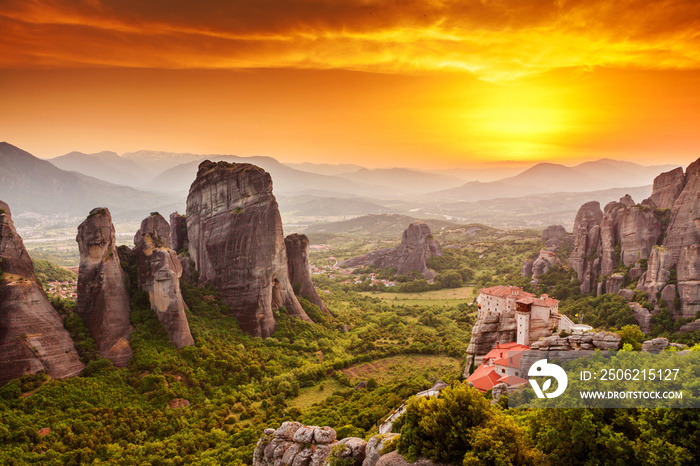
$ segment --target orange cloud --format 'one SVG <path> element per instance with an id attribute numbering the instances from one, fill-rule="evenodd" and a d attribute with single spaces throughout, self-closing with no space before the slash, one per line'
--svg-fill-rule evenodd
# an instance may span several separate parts
<path id="1" fill-rule="evenodd" d="M 419 73 L 445 70 L 468 71 L 485 80 L 500 81 L 567 67 L 604 67 L 654 69 L 700 69 L 700 4 L 696 0 L 653 2 L 637 0 L 496 0 L 492 1 L 352 0 L 340 2 L 332 0 L 187 1 L 89 0 L 8 0 L 0 8 L 0 68 L 67 67 L 126 67 L 179 69 L 220 69 L 285 67 L 315 69 L 344 69 L 396 73 Z"/>

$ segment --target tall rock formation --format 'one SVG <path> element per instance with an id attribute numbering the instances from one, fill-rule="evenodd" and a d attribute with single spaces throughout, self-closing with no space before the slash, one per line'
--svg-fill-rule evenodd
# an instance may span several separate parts
<path id="1" fill-rule="evenodd" d="M 569 264 L 576 273 L 581 283 L 581 293 L 588 293 L 592 290 L 596 279 L 600 271 L 599 245 L 601 232 L 601 223 L 603 219 L 603 212 L 601 211 L 599 202 L 595 201 L 585 204 L 580 208 L 575 219 L 573 234 L 574 234 L 574 248 L 570 256 Z"/>
<path id="2" fill-rule="evenodd" d="M 611 276 L 618 266 L 633 267 L 640 259 L 646 259 L 661 237 L 662 228 L 653 208 L 647 205 L 636 205 L 628 194 L 617 202 L 612 202 L 606 205 L 602 218 L 599 213 L 599 206 L 598 202 L 585 204 L 579 211 L 575 225 L 577 234 L 572 255 L 568 264 L 576 271 L 581 284 L 582 294 L 600 289 L 597 285 L 599 278 Z"/>
<path id="3" fill-rule="evenodd" d="M 307 236 L 302 234 L 290 234 L 285 239 L 285 245 L 287 258 L 289 278 L 296 295 L 306 297 L 311 302 L 316 305 L 327 314 L 331 315 L 327 308 L 319 296 L 311 280 L 308 255 L 309 247 L 309 241 Z"/>
<path id="4" fill-rule="evenodd" d="M 665 233 L 663 248 L 653 251 L 649 261 L 649 270 L 641 277 L 637 286 L 649 292 L 650 300 L 655 302 L 659 292 L 668 298 L 671 291 L 669 282 L 675 269 L 677 280 L 676 292 L 680 302 L 680 308 L 672 310 L 677 317 L 694 318 L 700 309 L 700 266 L 698 255 L 700 244 L 700 158 L 688 167 L 683 178 L 679 169 L 660 175 L 655 182 L 651 201 L 657 200 L 665 206 L 673 200 L 670 215 L 670 221 Z M 682 182 L 682 189 L 678 192 Z"/>
<path id="5" fill-rule="evenodd" d="M 653 185 L 653 191 L 650 199 L 657 208 L 664 209 L 671 209 L 679 196 L 683 190 L 685 183 L 685 176 L 682 168 L 679 167 L 671 171 L 663 173 L 655 178 Z"/>
<path id="6" fill-rule="evenodd" d="M 101 356 L 111 361 L 118 366 L 126 366 L 133 353 L 129 345 L 129 337 L 132 330 L 129 319 L 130 310 L 129 299 L 115 241 L 115 231 L 109 210 L 105 208 L 94 208 L 85 221 L 79 225 L 76 239 L 80 253 L 80 264 L 78 282 L 78 295 L 76 312 L 85 322 L 88 329 L 95 341 Z"/>
<path id="7" fill-rule="evenodd" d="M 426 262 L 431 257 L 443 255 L 442 249 L 431 233 L 429 226 L 423 222 L 417 221 L 410 224 L 403 234 L 401 244 L 395 248 L 385 248 L 341 262 L 338 266 L 345 267 L 354 267 L 366 265 L 370 265 L 380 268 L 389 268 L 393 267 L 397 269 L 396 276 L 416 271 L 422 273 L 426 279 L 433 279 L 436 273 L 427 267 Z"/>
<path id="8" fill-rule="evenodd" d="M 189 244 L 187 233 L 187 227 L 186 218 L 177 212 L 175 212 L 170 215 L 170 247 L 177 252 L 187 249 Z"/>
<path id="9" fill-rule="evenodd" d="M 143 220 L 134 240 L 136 247 L 135 251 L 138 267 L 138 285 L 140 289 L 148 292 L 151 307 L 156 313 L 167 333 L 171 342 L 179 349 L 194 344 L 185 312 L 185 306 L 180 289 L 179 279 L 182 275 L 182 267 L 175 251 L 169 248 L 171 228 L 167 221 L 158 213 L 154 213 Z"/>
<path id="10" fill-rule="evenodd" d="M 662 296 L 669 309 L 676 317 L 693 318 L 700 309 L 700 267 L 698 253 L 700 245 L 700 158 L 688 167 L 684 174 L 681 168 L 659 175 L 655 180 L 652 196 L 638 205 L 628 196 L 607 205 L 602 218 L 597 203 L 589 203 L 582 206 L 577 216 L 575 226 L 575 246 L 569 263 L 576 272 L 581 283 L 581 291 L 587 293 L 595 289 L 597 281 L 623 266 L 628 270 L 630 279 L 638 278 L 637 288 L 648 292 L 650 301 L 656 305 Z M 618 283 L 608 284 L 609 280 L 598 290 L 617 289 Z M 675 292 L 681 306 L 669 306 L 676 300 L 671 298 Z M 678 284 L 673 283 L 674 274 Z"/>
<path id="11" fill-rule="evenodd" d="M 0 385 L 25 374 L 46 371 L 52 378 L 64 378 L 78 375 L 85 366 L 80 361 L 73 342 L 56 310 L 51 306 L 43 289 L 36 278 L 31 260 L 13 223 L 9 206 L 0 200 Z"/>
<path id="12" fill-rule="evenodd" d="M 281 219 L 276 200 L 272 192 L 272 181 L 270 175 L 262 169 L 252 164 L 203 161 L 200 165 L 197 176 L 191 187 L 187 200 L 187 227 L 189 242 L 189 252 L 199 274 L 199 283 L 212 283 L 221 293 L 223 298 L 229 305 L 244 331 L 264 338 L 271 335 L 276 325 L 272 310 L 284 307 L 288 314 L 310 321 L 294 294 L 287 272 L 287 263 Z"/>
<path id="13" fill-rule="evenodd" d="M 562 242 L 569 236 L 565 229 L 562 225 L 551 225 L 544 229 L 541 235 L 541 240 L 544 244 L 545 248 L 556 248 L 560 247 Z"/>

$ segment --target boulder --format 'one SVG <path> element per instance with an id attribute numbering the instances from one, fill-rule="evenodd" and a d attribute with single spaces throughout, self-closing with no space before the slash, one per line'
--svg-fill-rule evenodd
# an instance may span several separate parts
<path id="1" fill-rule="evenodd" d="M 284 439 L 282 440 L 292 441 L 297 430 L 298 430 L 302 427 L 301 423 L 293 421 L 287 421 L 282 423 L 280 427 L 276 430 L 274 434 L 275 438 Z"/>
<path id="2" fill-rule="evenodd" d="M 634 290 L 628 289 L 622 289 L 617 293 L 621 296 L 627 300 L 628 302 L 632 300 L 636 294 Z"/>
<path id="3" fill-rule="evenodd" d="M 282 223 L 276 200 L 272 192 L 272 180 L 269 173 L 254 165 L 243 163 L 212 162 L 207 160 L 201 163 L 196 178 L 191 187 L 187 200 L 187 228 L 189 243 L 189 252 L 198 272 L 200 284 L 210 283 L 216 287 L 245 332 L 265 338 L 270 336 L 275 328 L 274 309 L 284 308 L 289 315 L 310 321 L 294 294 L 288 275 Z"/>
<path id="4" fill-rule="evenodd" d="M 138 267 L 138 285 L 140 289 L 148 293 L 151 307 L 156 313 L 174 346 L 179 349 L 194 344 L 185 312 L 185 304 L 181 294 L 179 279 L 182 275 L 182 267 L 174 250 L 169 248 L 171 229 L 167 222 L 160 214 L 154 213 L 142 221 L 141 226 L 135 236 L 135 251 Z"/>
<path id="5" fill-rule="evenodd" d="M 370 438 L 367 443 L 365 453 L 365 458 L 361 466 L 375 466 L 379 459 L 384 454 L 384 451 L 388 445 L 395 441 L 399 436 L 399 434 L 390 433 L 377 435 Z"/>
<path id="6" fill-rule="evenodd" d="M 53 378 L 64 378 L 79 375 L 84 367 L 78 356 L 73 341 L 63 325 L 62 319 L 50 303 L 42 287 L 35 276 L 33 265 L 21 238 L 17 233 L 12 220 L 9 206 L 0 200 L 0 385 L 25 374 L 44 371 Z"/>
<path id="7" fill-rule="evenodd" d="M 599 332 L 594 335 L 592 343 L 596 348 L 603 350 L 619 350 L 621 346 L 621 336 L 610 332 Z"/>
<path id="8" fill-rule="evenodd" d="M 311 280 L 309 261 L 308 257 L 309 251 L 309 241 L 307 236 L 302 234 L 290 234 L 285 239 L 285 245 L 287 257 L 289 279 L 296 295 L 305 297 L 312 303 L 316 305 L 329 316 L 331 315 L 326 306 L 319 296 Z"/>
<path id="9" fill-rule="evenodd" d="M 315 427 L 314 432 L 313 441 L 318 444 L 330 444 L 336 441 L 336 431 L 328 426 L 324 426 L 322 427 Z"/>
<path id="10" fill-rule="evenodd" d="M 495 385 L 492 387 L 492 399 L 491 404 L 498 402 L 501 396 L 503 395 L 507 395 L 508 391 L 508 386 L 504 383 L 500 383 Z"/>
<path id="11" fill-rule="evenodd" d="M 115 241 L 115 231 L 109 210 L 105 208 L 96 208 L 91 211 L 86 220 L 79 225 L 77 239 L 80 255 L 80 263 L 78 280 L 76 313 L 83 319 L 102 357 L 110 360 L 116 366 L 125 367 L 133 354 L 128 341 L 132 330 L 129 319 L 130 310 L 129 299 Z"/>
<path id="12" fill-rule="evenodd" d="M 314 431 L 319 428 L 315 426 L 301 426 L 294 434 L 292 439 L 295 443 L 299 443 L 304 444 L 311 443 L 314 439 Z M 330 443 L 329 441 L 324 443 Z"/>
<path id="13" fill-rule="evenodd" d="M 332 453 L 334 457 L 340 460 L 345 464 L 354 464 L 358 466 L 362 465 L 365 457 L 367 442 L 362 439 L 354 437 L 341 439 L 333 449 Z"/>
<path id="14" fill-rule="evenodd" d="M 431 233 L 429 226 L 423 222 L 417 221 L 410 224 L 403 234 L 401 244 L 395 248 L 385 248 L 346 260 L 338 264 L 341 267 L 355 267 L 369 265 L 379 268 L 389 268 L 393 267 L 397 269 L 396 275 L 406 274 L 414 271 L 422 273 L 426 279 L 433 279 L 437 273 L 427 268 L 426 261 L 432 257 L 443 255 L 442 249 Z"/>
<path id="15" fill-rule="evenodd" d="M 663 338 L 659 337 L 660 338 L 655 338 L 651 340 L 644 341 L 642 347 L 642 351 L 654 353 L 658 353 L 664 350 L 669 346 L 669 342 L 667 338 Z"/>
<path id="16" fill-rule="evenodd" d="M 533 269 L 534 261 L 529 259 L 529 260 L 524 261 L 524 262 L 521 269 L 521 276 L 524 277 L 532 277 L 533 273 Z"/>

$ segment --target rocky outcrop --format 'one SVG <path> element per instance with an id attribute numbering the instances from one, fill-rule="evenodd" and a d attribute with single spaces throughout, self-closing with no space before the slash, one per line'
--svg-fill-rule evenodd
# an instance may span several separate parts
<path id="1" fill-rule="evenodd" d="M 559 259 L 554 251 L 550 250 L 541 250 L 538 258 L 533 262 L 532 271 L 532 277 L 536 279 L 543 275 L 553 268 L 562 264 L 560 259 Z"/>
<path id="2" fill-rule="evenodd" d="M 276 327 L 272 309 L 286 308 L 287 314 L 310 321 L 294 294 L 287 272 L 287 263 L 281 219 L 276 200 L 272 192 L 272 180 L 269 174 L 259 167 L 249 164 L 205 161 L 200 164 L 197 176 L 190 189 L 187 201 L 187 226 L 190 256 L 199 274 L 199 282 L 213 284 L 219 291 L 244 331 L 256 336 L 269 337 Z"/>
<path id="3" fill-rule="evenodd" d="M 567 351 L 590 350 L 600 349 L 601 350 L 618 350 L 621 345 L 621 336 L 617 334 L 609 332 L 574 332 L 573 334 L 563 337 L 556 335 L 542 338 L 537 341 L 533 342 L 530 346 L 532 350 L 549 351 Z"/>
<path id="4" fill-rule="evenodd" d="M 653 248 L 648 260 L 647 271 L 643 273 L 637 285 L 638 288 L 648 292 L 650 302 L 656 303 L 656 296 L 666 285 L 670 277 L 670 272 L 673 260 L 671 252 L 665 248 L 660 247 Z"/>
<path id="5" fill-rule="evenodd" d="M 700 309 L 700 264 L 698 254 L 700 243 L 700 158 L 688 167 L 683 177 L 678 169 L 658 176 L 655 182 L 655 189 L 650 200 L 661 204 L 655 206 L 666 208 L 675 197 L 671 207 L 669 224 L 665 231 L 665 236 L 662 249 L 652 251 L 649 261 L 649 269 L 639 280 L 638 287 L 648 292 L 651 301 L 656 303 L 656 295 L 664 289 L 670 279 L 674 268 L 677 273 L 677 290 L 680 300 L 680 309 L 676 309 L 676 316 L 687 318 L 694 318 Z"/>
<path id="6" fill-rule="evenodd" d="M 606 280 L 598 283 L 597 294 L 599 297 L 603 294 L 619 294 L 622 286 L 624 282 L 624 276 L 621 274 L 613 274 Z M 631 293 L 634 294 L 634 292 Z"/>
<path id="7" fill-rule="evenodd" d="M 77 240 L 80 253 L 80 264 L 78 281 L 76 313 L 85 321 L 86 326 L 96 343 L 97 348 L 103 358 L 108 359 L 118 366 L 126 366 L 133 354 L 129 344 L 129 337 L 132 330 L 129 319 L 130 310 L 129 299 L 115 241 L 115 231 L 109 210 L 105 208 L 96 208 L 91 211 L 87 218 L 78 228 Z"/>
<path id="8" fill-rule="evenodd" d="M 682 168 L 679 167 L 671 171 L 663 173 L 654 179 L 653 187 L 653 191 L 650 199 L 657 208 L 664 209 L 671 209 L 674 205 L 676 200 L 680 195 L 685 185 L 685 176 Z"/>
<path id="9" fill-rule="evenodd" d="M 576 234 L 574 249 L 569 262 L 570 266 L 575 270 L 580 281 L 582 293 L 588 293 L 594 290 L 611 293 L 606 288 L 615 290 L 614 284 L 595 285 L 601 276 L 610 276 L 620 265 L 629 268 L 637 267 L 640 260 L 647 259 L 662 236 L 662 226 L 656 216 L 653 208 L 645 205 L 636 205 L 629 195 L 607 205 L 601 218 L 596 203 L 587 203 L 580 209 L 575 226 Z M 638 273 L 642 273 L 640 267 Z"/>
<path id="10" fill-rule="evenodd" d="M 328 427 L 304 426 L 298 422 L 286 421 L 277 429 L 266 429 L 257 444 L 253 456 L 253 466 L 320 466 L 328 463 L 331 458 L 337 463 L 341 464 L 361 466 L 364 462 L 367 443 L 362 439 L 351 437 L 336 441 L 336 431 Z"/>
<path id="11" fill-rule="evenodd" d="M 551 225 L 544 229 L 541 235 L 541 240 L 544 244 L 545 248 L 556 248 L 560 247 L 562 243 L 568 239 L 568 234 L 565 229 L 562 225 Z"/>
<path id="12" fill-rule="evenodd" d="M 156 313 L 167 333 L 171 342 L 179 349 L 194 344 L 185 312 L 185 306 L 180 289 L 179 279 L 182 275 L 182 267 L 175 252 L 169 248 L 171 228 L 167 221 L 158 213 L 154 213 L 143 220 L 134 240 L 136 246 L 135 253 L 138 266 L 138 285 L 140 289 L 148 293 L 151 307 Z"/>
<path id="13" fill-rule="evenodd" d="M 174 250 L 179 253 L 180 251 L 187 250 L 189 243 L 187 233 L 187 227 L 186 218 L 177 212 L 175 212 L 170 215 L 170 247 Z"/>
<path id="14" fill-rule="evenodd" d="M 59 315 L 49 302 L 47 297 L 36 277 L 32 263 L 21 238 L 16 232 L 8 205 L 0 200 L 0 385 L 25 374 L 46 371 L 52 378 L 64 378 L 78 375 L 84 367 L 80 361 L 73 342 L 65 328 Z"/>
<path id="15" fill-rule="evenodd" d="M 395 442 L 398 438 L 400 434 L 390 433 L 373 436 L 368 440 L 365 451 L 365 458 L 361 466 L 375 466 L 384 453 L 384 451 L 388 449 L 389 445 Z"/>
<path id="16" fill-rule="evenodd" d="M 534 261 L 531 259 L 529 259 L 524 261 L 522 266 L 521 269 L 521 276 L 525 278 L 530 277 L 532 277 L 533 271 Z"/>
<path id="17" fill-rule="evenodd" d="M 650 329 L 652 313 L 647 309 L 643 307 L 638 303 L 633 302 L 628 304 L 632 309 L 635 319 L 640 328 L 644 333 L 648 333 Z"/>
<path id="18" fill-rule="evenodd" d="M 680 316 L 684 318 L 695 318 L 700 309 L 700 243 L 682 248 L 677 267 L 677 291 L 681 302 Z M 662 292 L 662 299 L 666 299 L 663 292 L 666 291 L 667 286 Z"/>
<path id="19" fill-rule="evenodd" d="M 700 330 L 700 319 L 698 319 L 685 325 L 681 327 L 678 331 L 678 333 L 691 333 Z"/>
<path id="20" fill-rule="evenodd" d="M 481 365 L 481 357 L 486 354 L 491 350 L 499 343 L 507 343 L 516 341 L 517 325 L 516 317 L 514 311 L 501 313 L 493 312 L 490 313 L 479 311 L 475 325 L 472 329 L 472 333 L 467 352 L 468 367 L 473 361 L 476 366 Z"/>
<path id="21" fill-rule="evenodd" d="M 669 345 L 669 341 L 667 338 L 663 338 L 659 337 L 660 338 L 655 338 L 651 340 L 644 341 L 642 345 L 642 351 L 654 353 L 658 353 L 666 349 Z"/>
<path id="22" fill-rule="evenodd" d="M 331 315 L 327 308 L 319 296 L 311 280 L 308 255 L 309 249 L 309 241 L 307 236 L 302 234 L 290 234 L 285 239 L 285 245 L 287 258 L 289 279 L 296 295 L 306 297 L 312 303 L 317 305 L 323 311 L 330 316 Z"/>
<path id="23" fill-rule="evenodd" d="M 431 233 L 429 226 L 423 222 L 417 221 L 410 224 L 403 234 L 401 244 L 394 249 L 386 248 L 340 262 L 339 267 L 356 267 L 366 265 L 371 265 L 378 268 L 397 268 L 396 276 L 416 271 L 422 273 L 426 279 L 433 279 L 437 273 L 427 268 L 426 261 L 432 257 L 443 255 L 442 249 Z"/>
<path id="24" fill-rule="evenodd" d="M 593 289 L 593 285 L 600 272 L 599 246 L 601 230 L 601 223 L 603 219 L 603 212 L 601 211 L 599 202 L 595 201 L 585 204 L 580 208 L 575 219 L 574 228 L 574 247 L 569 260 L 569 265 L 577 274 L 578 278 L 581 283 L 581 293 L 588 293 Z"/>

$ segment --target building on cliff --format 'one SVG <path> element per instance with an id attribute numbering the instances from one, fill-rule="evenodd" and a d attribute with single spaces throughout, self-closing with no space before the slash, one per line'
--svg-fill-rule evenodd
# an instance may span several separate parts
<path id="1" fill-rule="evenodd" d="M 508 343 L 506 344 L 499 344 L 492 350 L 484 356 L 482 365 L 477 368 L 467 379 L 478 391 L 485 392 L 491 389 L 497 384 L 504 383 L 509 387 L 527 383 L 527 381 L 520 369 L 520 361 L 524 352 L 531 348 L 528 346 L 516 343 Z"/>
<path id="2" fill-rule="evenodd" d="M 468 362 L 465 371 L 469 370 L 472 365 L 479 365 L 483 357 L 498 345 L 513 342 L 522 345 L 529 346 L 532 342 L 561 330 L 571 332 L 575 325 L 569 318 L 558 313 L 558 301 L 546 295 L 538 297 L 515 286 L 496 286 L 489 288 L 482 289 L 477 301 L 479 308 L 467 353 Z M 470 374 L 466 372 L 465 377 Z"/>
<path id="3" fill-rule="evenodd" d="M 570 332 L 575 324 L 569 318 L 558 313 L 558 307 L 559 301 L 544 294 L 539 298 L 517 287 L 511 286 L 497 286 L 482 289 L 477 300 L 479 307 L 479 316 L 483 313 L 495 313 L 503 315 L 514 312 L 517 329 L 515 343 L 522 345 L 529 345 L 531 341 L 550 334 L 555 329 Z M 545 334 L 540 335 L 538 329 L 546 329 Z"/>

